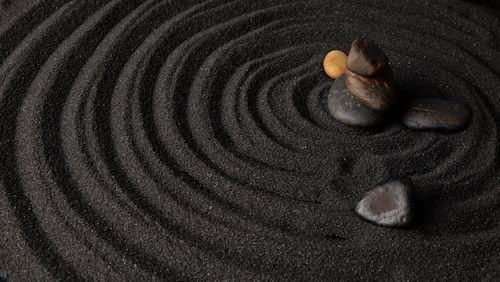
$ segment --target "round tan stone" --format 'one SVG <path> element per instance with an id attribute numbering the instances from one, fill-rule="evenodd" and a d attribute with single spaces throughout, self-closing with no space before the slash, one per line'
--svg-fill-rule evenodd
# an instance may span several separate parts
<path id="1" fill-rule="evenodd" d="M 327 75 L 335 79 L 339 78 L 339 77 L 345 73 L 347 69 L 346 67 L 347 55 L 343 52 L 339 50 L 335 50 L 330 52 L 325 56 L 323 63 L 323 66 L 325 71 Z"/>

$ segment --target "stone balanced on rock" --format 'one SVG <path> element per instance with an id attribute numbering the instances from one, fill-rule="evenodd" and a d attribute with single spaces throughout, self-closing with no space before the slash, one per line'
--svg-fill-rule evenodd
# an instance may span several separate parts
<path id="1" fill-rule="evenodd" d="M 353 42 L 349 53 L 346 59 L 346 72 L 333 82 L 328 98 L 328 104 L 329 110 L 333 117 L 342 122 L 351 126 L 373 126 L 383 122 L 387 112 L 397 101 L 397 92 L 394 81 L 394 74 L 388 63 L 388 58 L 380 48 L 373 42 L 362 38 L 358 38 Z"/>
<path id="2" fill-rule="evenodd" d="M 386 120 L 388 113 L 398 102 L 398 92 L 395 85 L 394 73 L 389 64 L 389 60 L 382 50 L 373 42 L 362 38 L 354 40 L 348 55 L 339 50 L 332 51 L 327 54 L 323 62 L 323 66 L 326 74 L 335 79 L 328 94 L 328 108 L 333 117 L 344 124 L 357 127 L 367 127 L 379 125 Z M 402 123 L 408 128 L 416 130 L 457 130 L 462 129 L 468 125 L 471 115 L 466 106 L 454 101 L 432 98 L 419 98 L 410 102 L 401 118 Z"/>

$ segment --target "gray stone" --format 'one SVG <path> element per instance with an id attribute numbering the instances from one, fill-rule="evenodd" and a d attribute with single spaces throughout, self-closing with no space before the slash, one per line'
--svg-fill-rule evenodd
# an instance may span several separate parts
<path id="1" fill-rule="evenodd" d="M 411 102 L 406 112 L 402 118 L 402 123 L 409 128 L 419 130 L 431 129 L 454 130 L 461 129 L 468 125 L 470 118 L 470 111 L 463 105 L 453 101 L 440 99 L 428 98 L 420 98 L 422 99 L 417 99 Z"/>
<path id="2" fill-rule="evenodd" d="M 403 227 L 408 225 L 411 221 L 413 217 L 413 213 L 411 203 L 411 192 L 413 189 L 413 184 L 410 178 L 403 178 L 405 179 L 393 180 L 376 186 L 373 190 L 369 191 L 361 201 L 357 205 L 355 210 L 358 215 L 371 222 L 382 226 L 391 227 Z"/>
<path id="3" fill-rule="evenodd" d="M 334 118 L 343 123 L 351 126 L 362 127 L 374 126 L 383 122 L 386 117 L 386 113 L 381 111 L 374 110 L 368 107 L 352 96 L 346 88 L 345 79 L 345 74 L 333 82 L 327 99 L 328 109 Z"/>

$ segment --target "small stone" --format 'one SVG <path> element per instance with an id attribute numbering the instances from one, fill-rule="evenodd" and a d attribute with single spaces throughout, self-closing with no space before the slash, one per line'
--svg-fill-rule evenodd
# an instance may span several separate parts
<path id="1" fill-rule="evenodd" d="M 346 72 L 346 67 L 347 55 L 343 52 L 339 50 L 335 50 L 330 52 L 325 56 L 323 63 L 323 66 L 326 73 L 326 74 L 332 78 L 336 79 L 342 75 Z"/>
<path id="2" fill-rule="evenodd" d="M 421 130 L 430 129 L 455 130 L 461 129 L 468 125 L 470 118 L 470 112 L 465 106 L 457 102 L 447 100 L 431 98 L 420 98 L 422 99 L 417 99 L 411 102 L 406 113 L 402 116 L 402 121 L 404 125 L 411 129 Z"/>
<path id="3" fill-rule="evenodd" d="M 405 178 L 403 179 L 395 180 L 384 183 L 377 186 L 366 194 L 364 198 L 358 203 L 355 210 L 358 215 L 369 221 L 382 226 L 391 227 L 402 227 L 406 226 L 411 222 L 413 215 L 411 204 L 411 192 L 413 189 L 413 184 L 410 178 Z"/>
<path id="4" fill-rule="evenodd" d="M 351 95 L 349 93 L 345 84 L 345 74 L 333 82 L 328 97 L 328 109 L 334 118 L 341 122 L 351 126 L 362 127 L 374 126 L 379 124 L 385 120 L 386 115 L 384 112 L 371 109 L 363 104 Z"/>
<path id="5" fill-rule="evenodd" d="M 369 40 L 361 38 L 357 38 L 352 44 L 347 60 L 346 65 L 348 69 L 360 75 L 365 76 L 374 76 L 378 74 L 385 68 L 388 66 L 388 59 L 384 52 L 373 42 Z"/>
<path id="6" fill-rule="evenodd" d="M 362 76 L 347 69 L 346 87 L 353 96 L 361 101 L 365 105 L 375 110 L 381 111 L 389 108 L 394 105 L 397 99 L 392 70 L 387 69 L 380 76 L 374 77 L 368 77 Z"/>

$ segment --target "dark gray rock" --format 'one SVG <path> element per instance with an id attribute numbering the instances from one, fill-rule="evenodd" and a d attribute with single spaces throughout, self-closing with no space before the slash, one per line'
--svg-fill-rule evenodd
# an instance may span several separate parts
<path id="1" fill-rule="evenodd" d="M 470 118 L 470 111 L 463 105 L 453 101 L 440 99 L 428 98 L 422 98 L 412 101 L 402 118 L 402 123 L 409 128 L 419 130 L 431 129 L 454 130 L 461 129 L 468 125 Z"/>
<path id="2" fill-rule="evenodd" d="M 345 80 L 345 74 L 333 82 L 327 99 L 328 109 L 334 118 L 341 122 L 351 126 L 362 127 L 374 126 L 382 123 L 385 119 L 386 115 L 384 112 L 371 109 L 363 104 L 349 93 L 346 87 Z"/>
<path id="3" fill-rule="evenodd" d="M 373 190 L 369 191 L 361 201 L 357 205 L 355 210 L 358 215 L 369 221 L 382 226 L 393 227 L 403 227 L 408 225 L 411 221 L 413 217 L 413 213 L 411 203 L 411 192 L 413 189 L 413 182 L 408 178 L 403 178 L 405 179 L 393 180 L 376 186 Z"/>

